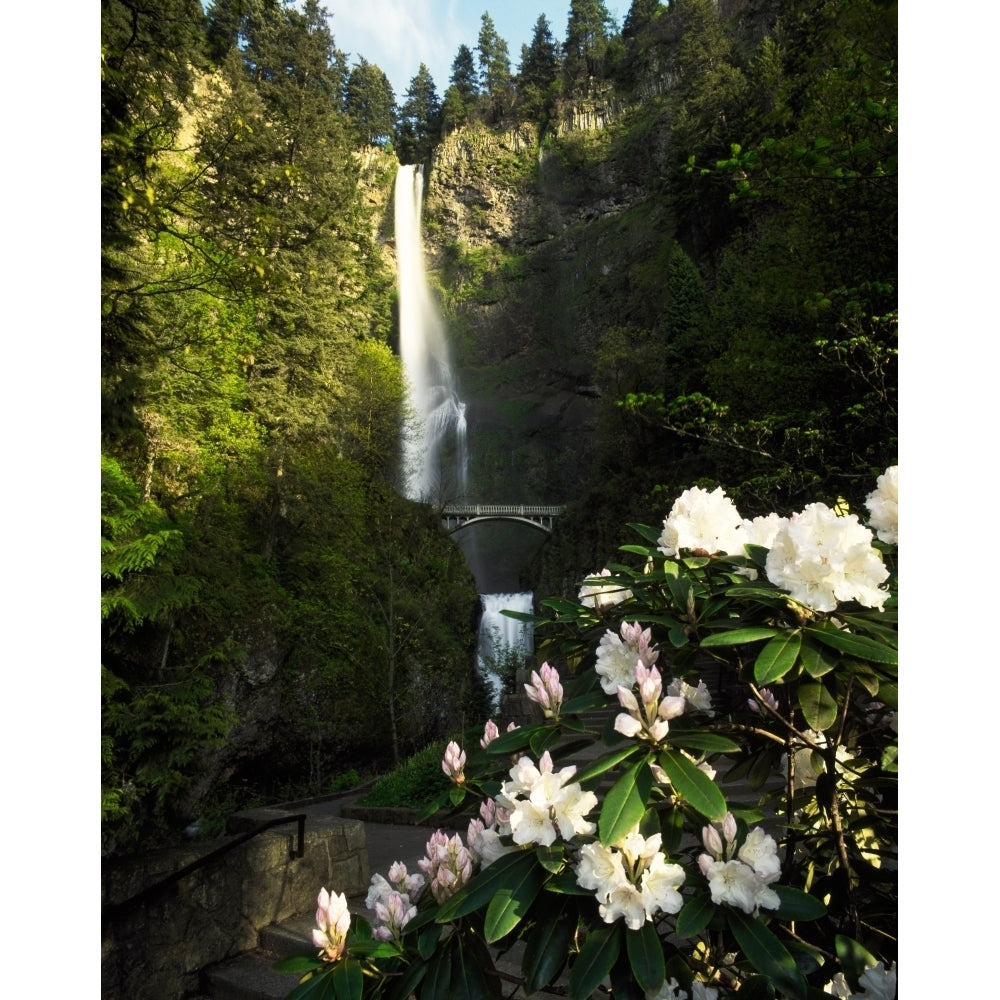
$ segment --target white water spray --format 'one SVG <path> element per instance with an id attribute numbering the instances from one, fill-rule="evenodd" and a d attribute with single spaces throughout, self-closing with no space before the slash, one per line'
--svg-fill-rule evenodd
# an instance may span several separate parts
<path id="1" fill-rule="evenodd" d="M 495 709 L 499 708 L 502 680 L 493 667 L 500 666 L 506 668 L 523 665 L 524 659 L 533 652 L 533 626 L 529 623 L 519 621 L 503 614 L 504 609 L 531 614 L 533 607 L 533 594 L 529 592 L 481 594 L 482 614 L 479 628 L 478 645 L 479 667 L 491 687 Z"/>
<path id="2" fill-rule="evenodd" d="M 442 320 L 427 284 L 421 235 L 421 220 L 423 196 L 423 166 L 405 165 L 399 168 L 395 184 L 395 224 L 400 320 L 400 352 L 408 384 L 410 402 L 418 421 L 418 428 L 404 433 L 403 448 L 407 497 L 421 501 L 464 500 L 467 489 L 467 453 L 465 403 L 458 397 Z M 445 445 L 452 433 L 454 437 L 454 469 L 445 468 Z"/>

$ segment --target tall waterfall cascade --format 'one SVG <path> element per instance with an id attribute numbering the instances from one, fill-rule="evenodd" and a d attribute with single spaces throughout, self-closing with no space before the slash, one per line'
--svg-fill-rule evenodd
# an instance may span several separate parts
<path id="1" fill-rule="evenodd" d="M 443 322 L 426 280 L 421 223 L 424 184 L 423 167 L 419 165 L 403 165 L 398 170 L 394 191 L 394 215 L 398 278 L 400 329 L 400 352 L 408 385 L 409 400 L 418 425 L 404 431 L 403 449 L 406 496 L 416 500 L 464 500 L 467 492 L 468 456 L 467 452 L 465 404 L 458 396 Z M 446 446 L 453 443 L 453 459 L 445 462 Z"/>
<path id="2" fill-rule="evenodd" d="M 400 352 L 407 381 L 410 406 L 416 417 L 417 428 L 404 430 L 402 445 L 407 498 L 424 502 L 466 501 L 468 488 L 468 450 L 465 402 L 460 399 L 452 369 L 444 323 L 427 283 L 421 229 L 424 182 L 422 166 L 404 165 L 398 169 L 394 192 L 394 212 L 400 328 Z M 500 705 L 503 681 L 494 668 L 498 667 L 508 673 L 513 664 L 521 665 L 534 647 L 532 626 L 501 614 L 505 610 L 530 613 L 533 608 L 533 593 L 481 593 L 482 610 L 478 638 L 478 666 L 492 690 L 495 711 Z"/>

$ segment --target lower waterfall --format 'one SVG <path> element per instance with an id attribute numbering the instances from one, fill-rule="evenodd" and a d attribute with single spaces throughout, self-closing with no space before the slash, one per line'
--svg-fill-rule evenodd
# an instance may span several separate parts
<path id="1" fill-rule="evenodd" d="M 482 611 L 478 639 L 478 657 L 479 667 L 491 690 L 494 712 L 498 712 L 504 694 L 511 693 L 516 682 L 516 670 L 524 667 L 533 650 L 533 626 L 501 614 L 505 610 L 533 613 L 533 592 L 481 594 Z"/>

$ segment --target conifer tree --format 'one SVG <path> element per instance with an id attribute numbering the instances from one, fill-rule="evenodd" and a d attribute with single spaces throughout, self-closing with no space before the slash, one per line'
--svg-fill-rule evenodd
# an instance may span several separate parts
<path id="1" fill-rule="evenodd" d="M 421 163 L 429 160 L 433 146 L 440 136 L 441 124 L 441 106 L 433 79 L 426 65 L 421 63 L 417 73 L 411 80 L 406 93 L 406 99 L 400 109 L 398 131 L 399 155 L 402 163 Z"/>
<path id="2" fill-rule="evenodd" d="M 452 130 L 467 121 L 474 109 L 479 90 L 478 81 L 473 53 L 467 45 L 461 44 L 453 61 L 450 82 L 442 103 L 442 130 L 447 131 Z"/>
<path id="3" fill-rule="evenodd" d="M 361 140 L 373 145 L 383 145 L 392 139 L 396 130 L 396 110 L 395 97 L 390 83 L 384 72 L 377 66 L 361 58 L 349 74 L 346 89 L 346 108 L 348 117 L 356 124 Z"/>
<path id="4" fill-rule="evenodd" d="M 484 12 L 481 18 L 481 25 L 477 45 L 480 81 L 482 93 L 487 97 L 493 121 L 499 121 L 511 105 L 513 93 L 509 53 L 507 42 L 498 35 L 495 24 L 488 12 Z"/>
<path id="5" fill-rule="evenodd" d="M 571 0 L 566 34 L 564 67 L 568 82 L 572 85 L 582 84 L 589 78 L 602 79 L 604 75 L 604 59 L 608 46 L 612 19 L 602 0 Z"/>
<path id="6" fill-rule="evenodd" d="M 522 55 L 518 78 L 518 103 L 528 114 L 537 114 L 546 110 L 554 97 L 559 73 L 558 48 L 552 35 L 548 21 L 543 13 L 536 22 L 530 45 L 522 46 Z"/>

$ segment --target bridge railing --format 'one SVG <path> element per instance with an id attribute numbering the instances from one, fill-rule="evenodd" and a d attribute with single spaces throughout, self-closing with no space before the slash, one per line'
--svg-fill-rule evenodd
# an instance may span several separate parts
<path id="1" fill-rule="evenodd" d="M 549 517 L 561 515 L 565 511 L 565 507 L 561 505 L 506 505 L 484 504 L 447 504 L 442 510 L 442 515 L 477 517 L 500 516 L 514 516 L 529 517 L 534 516 Z"/>

